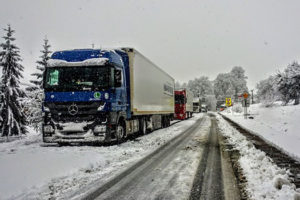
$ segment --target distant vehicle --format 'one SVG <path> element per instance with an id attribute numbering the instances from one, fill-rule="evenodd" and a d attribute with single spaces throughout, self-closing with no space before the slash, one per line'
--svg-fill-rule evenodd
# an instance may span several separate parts
<path id="1" fill-rule="evenodd" d="M 186 89 L 177 89 L 175 92 L 175 118 L 178 119 L 183 120 L 192 117 L 193 111 L 193 93 Z"/>
<path id="2" fill-rule="evenodd" d="M 201 107 L 201 112 L 207 112 L 207 106 L 203 105 Z"/>
<path id="3" fill-rule="evenodd" d="M 95 49 L 87 49 L 60 51 L 53 53 L 46 69 L 44 79 L 45 98 L 43 108 L 44 113 L 43 134 L 43 141 L 47 143 L 98 142 L 121 141 L 129 135 L 139 132 L 142 134 L 160 128 L 170 126 L 170 122 L 174 115 L 174 79 L 164 71 L 158 67 L 136 50 L 131 48 L 124 48 L 120 49 L 107 50 Z"/>
<path id="4" fill-rule="evenodd" d="M 220 105 L 219 107 L 219 111 L 223 111 L 226 107 L 225 105 Z"/>
<path id="5" fill-rule="evenodd" d="M 199 113 L 201 111 L 200 106 L 200 98 L 194 98 L 193 101 L 193 112 L 195 113 Z"/>

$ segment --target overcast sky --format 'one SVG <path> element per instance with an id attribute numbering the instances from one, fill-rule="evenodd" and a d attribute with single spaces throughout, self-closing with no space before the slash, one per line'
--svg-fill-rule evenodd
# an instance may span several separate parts
<path id="1" fill-rule="evenodd" d="M 293 61 L 300 61 L 300 1 L 294 0 L 203 0 L 89 0 L 0 0 L 0 26 L 5 28 L 8 23 L 16 30 L 16 42 L 20 49 L 24 61 L 25 77 L 30 78 L 29 74 L 35 71 L 35 62 L 40 54 L 43 39 L 46 35 L 52 46 L 51 50 L 57 50 L 79 48 L 89 48 L 95 43 L 95 48 L 129 46 L 135 48 L 179 81 L 184 82 L 204 75 L 213 80 L 220 73 L 229 72 L 233 66 L 242 66 L 246 71 L 249 89 L 253 89 L 258 81 L 281 69 Z M 4 34 L 2 29 L 0 35 Z"/>

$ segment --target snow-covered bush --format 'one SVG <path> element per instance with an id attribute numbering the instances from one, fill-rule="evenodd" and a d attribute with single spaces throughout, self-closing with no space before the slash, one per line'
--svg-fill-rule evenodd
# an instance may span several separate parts
<path id="1" fill-rule="evenodd" d="M 232 106 L 232 108 L 233 112 L 240 113 L 244 112 L 243 111 L 243 108 L 241 104 L 239 103 L 235 104 Z"/>
<path id="2" fill-rule="evenodd" d="M 277 83 L 276 76 L 270 76 L 266 79 L 261 81 L 256 85 L 257 91 L 257 95 L 259 102 L 260 102 L 265 106 L 267 107 L 272 106 L 275 101 L 279 99 L 279 96 Z"/>

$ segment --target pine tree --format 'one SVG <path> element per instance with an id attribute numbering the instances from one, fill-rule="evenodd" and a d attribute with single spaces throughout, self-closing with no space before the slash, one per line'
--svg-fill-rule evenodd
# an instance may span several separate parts
<path id="1" fill-rule="evenodd" d="M 43 54 L 39 57 L 42 59 L 36 62 L 38 65 L 36 67 L 38 71 L 38 72 L 31 74 L 31 75 L 36 77 L 36 79 L 34 80 L 30 80 L 30 82 L 34 85 L 31 87 L 26 88 L 26 90 L 31 91 L 33 91 L 39 89 L 43 89 L 43 77 L 44 73 L 47 63 L 47 62 L 50 58 L 50 55 L 51 51 L 49 50 L 51 46 L 48 43 L 48 39 L 46 38 L 44 39 L 43 50 L 39 51 Z"/>
<path id="2" fill-rule="evenodd" d="M 25 134 L 27 132 L 26 127 L 26 117 L 22 111 L 22 106 L 20 102 L 20 98 L 24 97 L 25 93 L 21 89 L 19 86 L 20 82 L 19 79 L 23 77 L 22 74 L 24 67 L 20 64 L 21 58 L 19 54 L 19 48 L 14 44 L 15 38 L 12 36 L 15 31 L 11 29 L 9 24 L 7 28 L 3 30 L 7 33 L 4 37 L 5 42 L 0 44 L 2 51 L 0 51 L 0 65 L 2 68 L 1 93 L 0 104 L 0 113 L 1 127 L 0 125 L 1 136 L 8 136 Z"/>
<path id="3" fill-rule="evenodd" d="M 42 99 L 41 97 L 44 91 L 43 90 L 43 77 L 47 62 L 50 58 L 50 55 L 51 51 L 49 50 L 51 46 L 49 45 L 48 41 L 45 37 L 43 46 L 43 50 L 39 51 L 43 54 L 39 57 L 42 58 L 35 63 L 37 63 L 37 67 L 36 67 L 38 72 L 32 74 L 32 76 L 36 77 L 35 79 L 30 81 L 33 85 L 25 89 L 28 91 L 28 98 L 26 102 L 26 106 L 28 107 L 28 118 L 29 124 L 31 124 L 36 130 L 40 130 L 41 128 L 42 116 L 42 109 L 41 111 L 42 103 Z"/>

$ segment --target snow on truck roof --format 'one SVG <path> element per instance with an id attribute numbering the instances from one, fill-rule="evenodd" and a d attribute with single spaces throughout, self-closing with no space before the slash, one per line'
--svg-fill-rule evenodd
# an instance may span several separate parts
<path id="1" fill-rule="evenodd" d="M 103 65 L 107 62 L 119 65 L 119 66 L 123 66 L 123 61 L 121 55 L 116 52 L 117 51 L 121 51 L 117 49 L 115 50 L 97 49 L 73 49 L 75 50 L 70 50 L 58 51 L 54 52 L 48 62 L 48 67 L 67 66 L 80 66 L 84 65 L 89 66 L 98 65 L 96 66 Z"/>
<path id="2" fill-rule="evenodd" d="M 109 60 L 108 58 L 90 58 L 92 59 L 87 59 L 81 62 L 68 62 L 64 60 L 56 59 L 48 59 L 50 60 L 46 63 L 48 64 L 47 67 L 53 67 L 68 66 L 72 67 L 77 66 L 101 66 L 106 64 Z"/>

